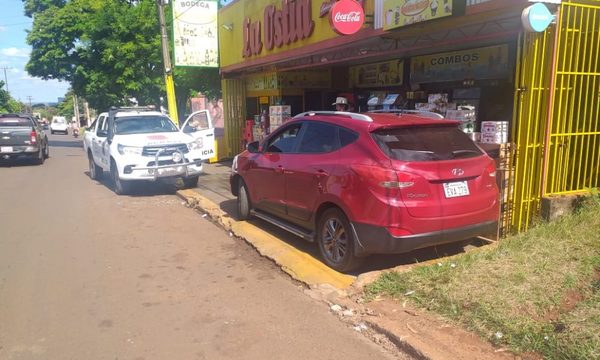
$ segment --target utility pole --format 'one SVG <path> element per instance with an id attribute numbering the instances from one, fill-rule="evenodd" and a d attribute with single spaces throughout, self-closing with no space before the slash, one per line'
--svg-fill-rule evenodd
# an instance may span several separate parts
<path id="1" fill-rule="evenodd" d="M 29 113 L 33 113 L 32 102 L 32 96 L 27 96 L 27 97 L 29 104 Z"/>
<path id="2" fill-rule="evenodd" d="M 85 101 L 84 104 L 85 117 L 86 121 L 86 126 L 89 126 L 91 124 L 90 117 L 89 105 L 87 101 Z"/>
<path id="3" fill-rule="evenodd" d="M 73 97 L 74 115 L 76 119 L 77 128 L 80 128 L 80 121 L 79 108 L 78 99 L 77 95 L 74 95 Z"/>
<path id="4" fill-rule="evenodd" d="M 8 67 L 1 67 L 0 69 L 3 69 L 4 73 L 5 81 L 6 91 L 9 92 L 7 76 L 7 70 L 12 68 Z"/>
<path id="5" fill-rule="evenodd" d="M 164 64 L 164 69 L 167 99 L 169 114 L 173 121 L 179 126 L 179 121 L 176 102 L 175 90 L 173 78 L 173 70 L 169 50 L 169 44 L 166 27 L 164 11 L 164 6 L 169 0 L 157 0 L 157 4 L 161 34 L 162 52 Z"/>

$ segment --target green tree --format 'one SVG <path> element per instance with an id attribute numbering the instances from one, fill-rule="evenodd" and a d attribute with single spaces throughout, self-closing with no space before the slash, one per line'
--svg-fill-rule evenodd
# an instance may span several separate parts
<path id="1" fill-rule="evenodd" d="M 160 45 L 155 2 L 150 0 L 131 2 L 116 0 L 72 0 L 63 2 L 58 1 L 33 14 L 34 22 L 33 27 L 27 38 L 28 43 L 32 46 L 32 53 L 26 68 L 31 75 L 47 79 L 58 79 L 70 82 L 76 94 L 87 99 L 93 108 L 104 109 L 112 105 L 126 104 L 129 98 L 136 97 L 140 103 L 157 103 L 162 91 Z M 27 8 L 28 3 L 40 1 L 24 0 Z"/>
<path id="2" fill-rule="evenodd" d="M 8 91 L 4 90 L 3 88 L 5 84 L 4 81 L 0 81 L 0 113 L 10 113 L 19 112 L 23 106 L 19 102 L 11 97 Z"/>
<path id="3" fill-rule="evenodd" d="M 23 0 L 27 15 L 34 19 L 32 30 L 28 34 L 27 41 L 33 48 L 26 68 L 30 75 L 46 79 L 57 79 L 70 82 L 74 93 L 88 100 L 91 107 L 104 111 L 109 106 L 127 104 L 129 98 L 135 97 L 141 104 L 158 104 L 161 96 L 165 97 L 162 56 L 156 4 L 156 0 Z M 201 91 L 209 96 L 220 93 L 220 82 L 217 69 L 176 69 L 175 78 L 181 113 L 191 90 Z"/>

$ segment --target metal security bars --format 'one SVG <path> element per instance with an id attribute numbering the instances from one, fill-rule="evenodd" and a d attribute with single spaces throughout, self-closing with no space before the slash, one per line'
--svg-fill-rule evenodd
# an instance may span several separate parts
<path id="1" fill-rule="evenodd" d="M 543 33 L 524 33 L 520 36 L 516 76 L 515 107 L 512 131 L 512 137 L 515 144 L 514 163 L 510 177 L 511 195 L 505 210 L 508 214 L 511 230 L 517 232 L 527 230 L 535 216 L 539 213 L 541 198 L 545 196 L 575 194 L 599 187 L 600 143 L 600 0 L 565 0 L 558 9 L 557 23 Z"/>
<path id="2" fill-rule="evenodd" d="M 570 1 L 562 3 L 558 25 L 558 44 L 556 72 L 553 79 L 555 92 L 552 111 L 553 110 L 547 144 L 548 150 L 545 160 L 546 174 L 543 189 L 543 196 L 576 193 L 599 186 L 600 144 L 600 34 L 600 1 Z"/>
<path id="3" fill-rule="evenodd" d="M 227 144 L 226 157 L 232 158 L 243 150 L 241 139 L 244 126 L 246 110 L 246 90 L 244 81 L 236 79 L 223 79 L 222 83 L 224 110 L 225 132 L 225 139 Z"/>

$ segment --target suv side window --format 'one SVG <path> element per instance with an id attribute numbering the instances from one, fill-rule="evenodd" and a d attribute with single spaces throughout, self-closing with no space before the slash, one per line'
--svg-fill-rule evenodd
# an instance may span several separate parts
<path id="1" fill-rule="evenodd" d="M 337 137 L 337 128 L 327 124 L 315 122 L 307 123 L 307 128 L 302 137 L 299 148 L 299 153 L 327 153 L 339 149 L 339 143 Z"/>
<path id="2" fill-rule="evenodd" d="M 295 124 L 290 126 L 289 126 L 279 133 L 273 138 L 269 140 L 268 145 L 265 150 L 268 152 L 285 153 L 289 153 L 294 152 L 302 124 Z"/>
<path id="3" fill-rule="evenodd" d="M 343 128 L 339 128 L 339 133 L 340 143 L 341 147 L 344 147 L 352 143 L 358 139 L 358 135 L 355 133 L 349 130 Z"/>
<path id="4" fill-rule="evenodd" d="M 97 132 L 96 132 L 98 136 L 102 137 L 106 137 L 107 135 L 108 123 L 107 118 L 106 116 L 102 116 L 98 118 Z"/>

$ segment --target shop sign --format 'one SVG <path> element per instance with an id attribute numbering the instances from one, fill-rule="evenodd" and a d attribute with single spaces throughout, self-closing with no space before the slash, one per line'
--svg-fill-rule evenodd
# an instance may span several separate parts
<path id="1" fill-rule="evenodd" d="M 441 53 L 424 56 L 415 57 L 411 59 L 411 71 L 410 78 L 412 84 L 441 82 L 450 81 L 462 81 L 466 79 L 504 79 L 510 77 L 508 44 L 501 45 L 454 52 Z"/>
<path id="2" fill-rule="evenodd" d="M 525 29 L 530 32 L 541 32 L 545 31 L 554 19 L 554 15 L 550 11 L 543 3 L 537 3 L 524 9 L 521 17 L 522 23 Z"/>
<path id="3" fill-rule="evenodd" d="M 331 88 L 331 73 L 329 69 L 315 69 L 313 70 L 306 70 L 289 72 L 271 73 L 265 73 L 251 76 L 246 78 L 246 89 L 249 91 L 274 90 L 281 89 L 316 89 Z"/>
<path id="4" fill-rule="evenodd" d="M 457 15 L 457 10 L 464 9 L 466 0 L 384 0 L 383 8 L 384 26 L 384 30 L 389 30 L 413 24 L 455 15 Z"/>
<path id="5" fill-rule="evenodd" d="M 265 7 L 263 21 L 258 21 L 252 22 L 250 18 L 246 17 L 243 22 L 243 49 L 242 54 L 244 58 L 258 55 L 262 52 L 263 46 L 269 51 L 307 38 L 311 36 L 315 26 L 312 16 L 311 0 L 300 0 L 292 1 L 282 0 L 279 11 L 274 5 L 269 5 Z"/>
<path id="6" fill-rule="evenodd" d="M 390 60 L 392 61 L 380 62 L 350 67 L 350 88 L 367 88 L 400 86 L 403 84 L 404 64 L 403 60 Z"/>
<path id="7" fill-rule="evenodd" d="M 330 11 L 333 6 L 338 0 L 326 0 L 322 2 L 319 13 L 319 17 L 322 18 L 326 16 L 330 13 Z M 360 5 L 364 10 L 364 0 L 356 0 Z"/>
<path id="8" fill-rule="evenodd" d="M 174 59 L 175 66 L 214 67 L 219 67 L 217 28 L 218 28 L 217 19 L 218 6 L 217 1 L 173 1 L 173 29 Z"/>
<path id="9" fill-rule="evenodd" d="M 329 19 L 332 27 L 339 35 L 350 35 L 359 31 L 364 24 L 365 16 L 363 7 L 355 0 L 340 0 L 333 5 L 330 10 L 330 15 Z"/>

